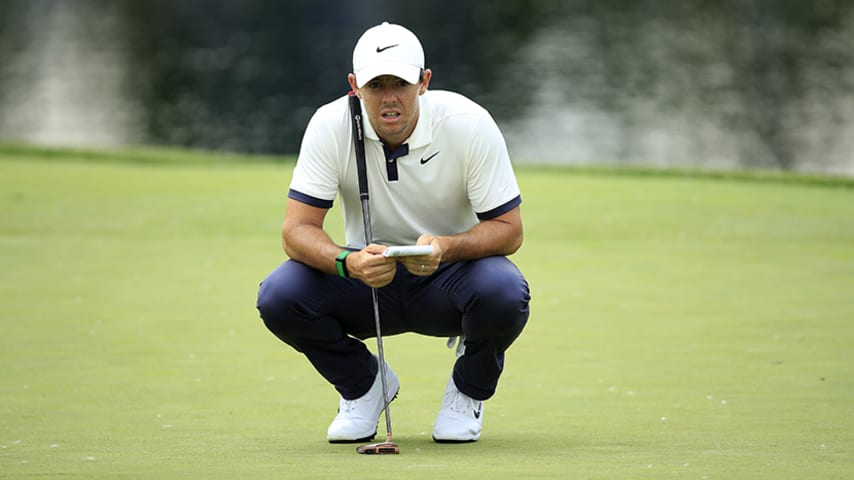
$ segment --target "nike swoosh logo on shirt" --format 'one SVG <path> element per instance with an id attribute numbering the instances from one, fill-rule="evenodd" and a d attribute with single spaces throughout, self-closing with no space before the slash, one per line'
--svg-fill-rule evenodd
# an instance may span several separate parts
<path id="1" fill-rule="evenodd" d="M 438 155 L 439 152 L 437 152 L 432 155 L 426 158 L 421 157 L 420 163 L 423 165 L 427 163 L 437 155 Z"/>
<path id="2" fill-rule="evenodd" d="M 377 53 L 380 53 L 391 48 L 399 46 L 399 44 L 393 44 L 395 45 L 391 45 L 384 47 L 377 47 L 376 50 Z"/>

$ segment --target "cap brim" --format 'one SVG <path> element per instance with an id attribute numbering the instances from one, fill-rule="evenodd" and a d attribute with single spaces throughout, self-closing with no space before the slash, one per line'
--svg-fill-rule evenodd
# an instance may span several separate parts
<path id="1" fill-rule="evenodd" d="M 386 75 L 391 75 L 396 76 L 406 81 L 411 84 L 417 83 L 421 72 L 421 68 L 416 66 L 395 62 L 384 62 L 368 66 L 355 73 L 358 88 L 361 88 L 371 80 L 379 76 Z"/>

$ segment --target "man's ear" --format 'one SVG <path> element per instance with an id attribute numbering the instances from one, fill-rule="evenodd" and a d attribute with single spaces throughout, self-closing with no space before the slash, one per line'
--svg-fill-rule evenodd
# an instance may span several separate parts
<path id="1" fill-rule="evenodd" d="M 431 77 L 432 77 L 432 72 L 430 69 L 426 69 L 423 71 L 422 78 L 420 84 L 419 91 L 419 95 L 423 95 L 427 91 Z"/>
<path id="2" fill-rule="evenodd" d="M 361 99 L 361 92 L 359 88 L 357 86 L 355 76 L 353 73 L 349 73 L 347 79 L 352 91 L 354 92 L 357 97 Z"/>

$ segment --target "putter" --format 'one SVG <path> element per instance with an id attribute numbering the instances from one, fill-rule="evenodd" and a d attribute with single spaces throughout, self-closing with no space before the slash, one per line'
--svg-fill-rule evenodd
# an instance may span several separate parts
<path id="1" fill-rule="evenodd" d="M 365 149 L 362 125 L 360 100 L 352 90 L 349 94 L 349 103 L 352 119 L 352 126 L 355 148 L 360 198 L 365 232 L 366 246 L 372 242 L 372 230 L 370 217 L 368 187 L 366 169 Z M 386 378 L 386 367 L 382 339 L 377 289 L 372 287 L 371 291 L 376 332 L 380 374 L 384 407 L 386 427 L 386 441 L 357 447 L 356 452 L 362 454 L 399 454 L 400 450 L 398 445 L 392 441 L 392 428 L 389 408 L 388 389 Z"/>

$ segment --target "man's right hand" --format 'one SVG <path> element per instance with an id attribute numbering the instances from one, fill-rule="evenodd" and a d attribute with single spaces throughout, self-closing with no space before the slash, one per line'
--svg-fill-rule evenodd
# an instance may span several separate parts
<path id="1" fill-rule="evenodd" d="M 383 245 L 375 244 L 371 244 L 360 251 L 352 253 L 346 257 L 347 269 L 350 277 L 358 279 L 367 285 L 374 288 L 382 287 L 391 283 L 394 278 L 396 271 L 396 259 L 385 257 L 382 254 L 387 247 Z"/>

